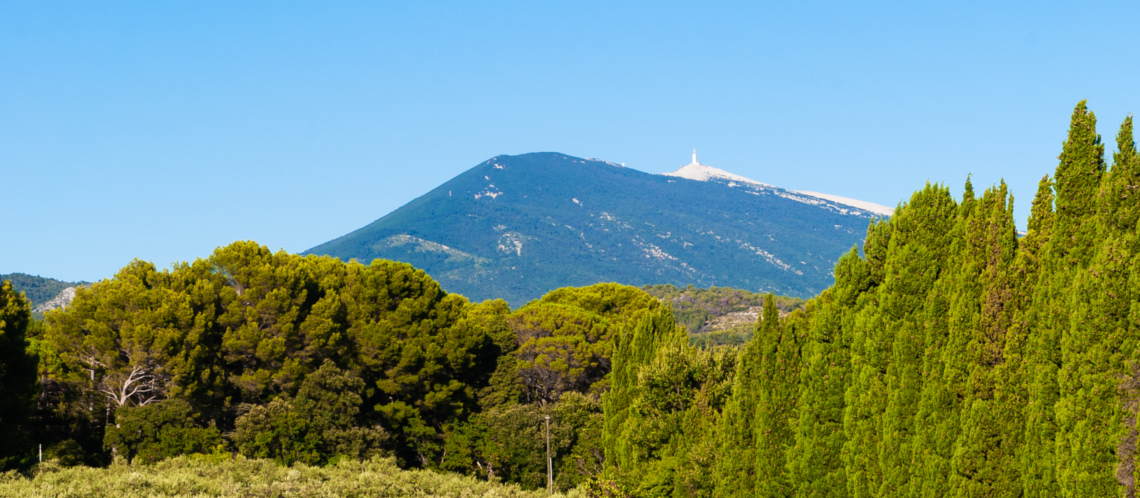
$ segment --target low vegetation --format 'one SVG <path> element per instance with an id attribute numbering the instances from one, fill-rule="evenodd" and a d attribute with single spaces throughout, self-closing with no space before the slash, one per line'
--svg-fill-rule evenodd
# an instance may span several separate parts
<path id="1" fill-rule="evenodd" d="M 231 459 L 227 457 L 223 459 L 208 457 L 177 457 L 150 465 L 114 465 L 104 468 L 76 467 L 65 468 L 53 462 L 37 466 L 31 479 L 14 472 L 0 475 L 0 496 L 31 498 L 114 498 L 265 497 L 442 497 L 534 498 L 551 496 L 545 491 L 524 491 L 516 485 L 493 483 L 471 477 L 418 470 L 401 470 L 392 459 L 374 459 L 366 461 L 341 460 L 325 466 L 294 465 L 287 468 L 269 460 Z M 558 496 L 580 496 L 573 493 Z"/>

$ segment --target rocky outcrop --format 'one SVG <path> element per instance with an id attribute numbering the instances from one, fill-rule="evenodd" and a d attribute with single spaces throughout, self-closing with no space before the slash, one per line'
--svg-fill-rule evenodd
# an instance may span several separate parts
<path id="1" fill-rule="evenodd" d="M 74 298 L 76 293 L 76 287 L 67 287 L 60 292 L 57 296 L 49 300 L 34 307 L 33 312 L 42 313 L 49 310 L 64 308 L 70 304 Z"/>

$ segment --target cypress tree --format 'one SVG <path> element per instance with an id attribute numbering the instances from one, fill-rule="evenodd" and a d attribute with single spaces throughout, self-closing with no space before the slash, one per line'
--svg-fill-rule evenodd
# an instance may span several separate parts
<path id="1" fill-rule="evenodd" d="M 876 276 L 875 261 L 881 261 L 881 285 L 863 298 L 869 300 L 854 320 L 851 352 L 853 377 L 845 399 L 844 427 L 847 438 L 843 454 L 851 496 L 874 496 L 907 493 L 914 469 L 910 448 L 914 435 L 914 423 L 921 389 L 923 341 L 917 318 L 949 255 L 948 240 L 958 207 L 944 186 L 928 185 L 898 209 L 890 222 L 873 227 L 877 238 L 873 246 L 870 231 L 866 247 L 873 280 Z M 887 251 L 884 258 L 879 252 L 884 245 Z"/>
<path id="2" fill-rule="evenodd" d="M 916 416 L 916 426 L 912 452 L 915 469 L 911 496 L 942 497 L 949 493 L 949 478 L 953 444 L 958 435 L 960 400 L 961 394 L 958 390 L 964 376 L 958 351 L 962 350 L 951 340 L 960 334 L 952 334 L 952 321 L 955 329 L 959 327 L 951 315 L 962 285 L 960 268 L 965 246 L 965 233 L 976 203 L 972 183 L 968 176 L 964 189 L 963 199 L 958 205 L 948 242 L 947 270 L 943 271 L 934 287 L 928 294 L 921 317 L 924 334 L 924 348 L 922 360 L 922 388 Z"/>
<path id="3" fill-rule="evenodd" d="M 605 469 L 610 477 L 620 480 L 637 473 L 639 464 L 644 455 L 638 455 L 623 436 L 627 424 L 635 424 L 637 420 L 632 420 L 631 405 L 637 394 L 637 375 L 640 367 L 650 362 L 661 345 L 676 340 L 679 332 L 670 307 L 662 306 L 645 314 L 643 318 L 631 327 L 625 328 L 620 332 L 612 359 L 612 372 L 613 380 L 610 390 L 603 396 L 604 424 L 602 437 L 605 456 Z"/>
<path id="4" fill-rule="evenodd" d="M 901 496 L 911 494 L 917 468 L 913 459 L 917 418 L 923 386 L 923 364 L 925 349 L 925 335 L 922 324 L 922 309 L 939 279 L 945 275 L 945 268 L 951 254 L 957 212 L 961 209 L 944 186 L 929 185 L 913 196 L 905 213 L 894 218 L 895 232 L 888 251 L 886 279 L 884 283 L 882 307 L 888 318 L 889 335 L 892 341 L 890 362 L 886 374 L 889 392 L 888 405 L 882 422 L 883 438 L 879 454 L 881 468 L 884 474 L 879 496 Z M 967 198 L 972 198 L 972 190 L 967 182 Z"/>
<path id="5" fill-rule="evenodd" d="M 1096 221 L 1095 226 L 1099 237 L 1087 269 L 1073 274 L 1069 325 L 1061 334 L 1062 368 L 1059 373 L 1059 383 L 1062 395 L 1056 406 L 1059 427 L 1058 444 L 1059 477 L 1063 494 L 1069 496 L 1090 492 L 1103 495 L 1125 489 L 1126 494 L 1132 494 L 1132 472 L 1124 470 L 1132 466 L 1135 450 L 1122 443 L 1130 436 L 1134 442 L 1134 406 L 1137 396 L 1136 389 L 1121 390 L 1128 383 L 1120 381 L 1133 375 L 1131 364 L 1135 347 L 1135 338 L 1130 333 L 1129 308 L 1135 297 L 1129 282 L 1136 238 L 1134 228 L 1121 225 L 1136 212 L 1132 191 L 1136 183 L 1135 154 L 1130 119 L 1126 119 L 1117 138 L 1118 149 L 1113 170 L 1105 176 L 1099 195 Z"/>
<path id="6" fill-rule="evenodd" d="M 1140 157 L 1137 153 L 1133 133 L 1133 119 L 1129 115 L 1123 122 L 1116 138 L 1117 150 L 1113 155 L 1113 166 L 1105 176 L 1098 194 L 1098 224 L 1116 235 L 1135 230 L 1140 213 Z"/>
<path id="7" fill-rule="evenodd" d="M 790 495 L 791 485 L 785 474 L 787 448 L 793 444 L 794 434 L 791 422 L 795 416 L 799 386 L 800 342 L 798 335 L 803 326 L 802 314 L 784 324 L 780 322 L 775 295 L 770 293 L 764 299 L 763 316 L 754 341 L 759 339 L 762 345 L 761 381 L 754 427 L 754 440 L 756 448 L 756 468 L 755 497 L 778 497 Z"/>
<path id="8" fill-rule="evenodd" d="M 1047 250 L 1045 264 L 1052 277 L 1049 299 L 1040 303 L 1050 305 L 1049 320 L 1043 325 L 1056 343 L 1043 346 L 1058 350 L 1060 360 L 1057 379 L 1059 396 L 1054 407 L 1057 427 L 1056 444 L 1056 464 L 1062 496 L 1075 496 L 1083 490 L 1103 490 L 1111 488 L 1111 481 L 1091 471 L 1085 459 L 1091 457 L 1097 462 L 1098 436 L 1089 431 L 1104 431 L 1104 427 L 1088 427 L 1098 422 L 1097 417 L 1087 411 L 1084 405 L 1089 394 L 1075 391 L 1086 387 L 1081 363 L 1090 359 L 1099 337 L 1083 323 L 1087 318 L 1074 315 L 1080 305 L 1074 284 L 1079 285 L 1096 247 L 1096 197 L 1105 168 L 1101 140 L 1095 129 L 1096 119 L 1082 101 L 1074 112 L 1068 138 L 1064 145 L 1056 175 L 1056 204 L 1057 212 L 1054 236 Z"/>
<path id="9" fill-rule="evenodd" d="M 1051 246 L 1056 215 L 1053 210 L 1054 196 L 1051 179 L 1047 176 L 1040 181 L 1028 223 L 1027 234 L 1020 244 L 1017 263 L 1021 285 L 1019 295 L 1024 304 L 1020 325 L 1024 331 L 1025 351 L 1024 379 L 1028 385 L 1026 397 L 1028 402 L 1024 411 L 1025 429 L 1020 459 L 1020 469 L 1023 491 L 1027 498 L 1048 498 L 1058 496 L 1060 492 L 1056 478 L 1055 449 L 1056 422 L 1053 408 L 1059 395 L 1056 378 L 1060 357 L 1056 336 L 1048 326 L 1051 316 L 1045 301 L 1053 281 L 1046 273 L 1047 248 Z"/>
<path id="10" fill-rule="evenodd" d="M 995 396 L 998 400 L 1003 411 L 999 416 L 1006 418 L 1014 429 L 1012 434 L 1008 436 L 1015 447 L 1013 464 L 1020 480 L 1018 487 L 1023 493 L 1029 478 L 1025 459 L 1026 453 L 1033 450 L 1026 445 L 1026 428 L 1031 402 L 1029 385 L 1030 377 L 1029 373 L 1031 352 L 1028 348 L 1029 327 L 1033 314 L 1031 307 L 1035 287 L 1040 275 L 1040 251 L 1052 221 L 1052 194 L 1050 178 L 1046 175 L 1039 183 L 1039 187 L 1031 209 L 1026 235 L 1018 241 L 1018 247 L 1009 271 L 1012 295 L 1011 301 L 1012 321 L 1006 335 L 1006 344 L 1003 353 L 1003 361 L 996 369 L 997 384 Z"/>
<path id="11" fill-rule="evenodd" d="M 886 337 L 886 326 L 883 315 L 878 308 L 882 291 L 881 286 L 861 297 L 864 303 L 852 321 L 851 352 L 851 382 L 846 392 L 843 425 L 846 440 L 842 450 L 842 457 L 847 481 L 849 497 L 858 498 L 876 496 L 882 481 L 882 476 L 878 456 L 881 445 L 881 415 L 885 411 L 888 392 L 884 381 L 890 344 Z"/>
<path id="12" fill-rule="evenodd" d="M 1005 360 L 1006 341 L 1015 306 L 1010 269 L 1016 254 L 1016 232 L 1012 217 L 1012 200 L 1003 181 L 999 187 L 987 190 L 966 223 L 957 278 L 959 285 L 951 304 L 951 336 L 946 354 L 955 356 L 955 368 L 962 372 L 960 423 L 953 450 L 949 485 L 953 496 L 1020 496 L 1021 484 L 1016 468 L 1017 451 L 1020 446 L 1020 427 L 1016 417 L 1011 418 L 1008 402 L 997 393 L 1001 379 L 996 375 Z"/>
<path id="13" fill-rule="evenodd" d="M 843 428 L 844 394 L 850 381 L 850 341 L 851 321 L 859 296 L 870 287 L 870 277 L 866 264 L 858 255 L 857 249 L 853 249 L 838 260 L 835 272 L 836 284 L 806 306 L 812 319 L 808 340 L 804 348 L 804 361 L 800 376 L 799 410 L 794 442 L 788 453 L 787 469 L 793 496 L 804 496 L 844 498 L 848 496 L 846 473 L 840 454 L 846 440 Z"/>
<path id="14" fill-rule="evenodd" d="M 765 325 L 766 312 L 758 319 L 753 337 L 741 352 L 734 378 L 732 394 L 722 414 L 718 431 L 718 446 L 721 455 L 716 472 L 715 496 L 734 497 L 752 497 L 756 486 L 756 434 L 755 430 L 757 406 L 760 401 L 760 391 L 764 381 L 764 354 L 768 336 L 773 334 L 766 328 L 779 321 L 770 321 Z M 774 299 L 765 298 L 765 312 L 770 303 L 774 306 Z"/>
<path id="15" fill-rule="evenodd" d="M 1055 172 L 1056 208 L 1055 236 L 1052 240 L 1054 244 L 1052 251 L 1069 268 L 1087 266 L 1096 237 L 1096 224 L 1092 222 L 1095 218 L 1097 193 L 1100 189 L 1101 178 L 1106 169 L 1104 158 L 1104 147 L 1096 130 L 1096 115 L 1086 109 L 1086 101 L 1081 101 L 1074 110 L 1067 139 L 1059 158 L 1060 162 Z"/>
<path id="16" fill-rule="evenodd" d="M 1057 439 L 1059 475 L 1063 496 L 1107 496 L 1117 493 L 1119 484 L 1113 470 L 1123 463 L 1119 458 L 1133 456 L 1116 453 L 1125 435 L 1132 432 L 1134 421 L 1127 421 L 1121 390 L 1122 380 L 1132 374 L 1128 366 L 1134 341 L 1129 335 L 1128 310 L 1134 300 L 1129 283 L 1131 256 L 1128 249 L 1131 241 L 1123 237 L 1109 236 L 1103 241 L 1088 269 L 1077 273 L 1072 292 L 1073 302 L 1070 327 L 1062 336 L 1061 351 L 1063 366 L 1059 374 L 1059 383 L 1062 395 L 1056 406 L 1059 430 Z M 1127 472 L 1121 479 L 1131 481 L 1131 473 Z"/>

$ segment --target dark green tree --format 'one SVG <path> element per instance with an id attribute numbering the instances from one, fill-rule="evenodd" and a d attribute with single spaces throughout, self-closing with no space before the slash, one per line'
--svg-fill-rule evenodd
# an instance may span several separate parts
<path id="1" fill-rule="evenodd" d="M 793 421 L 797 416 L 802 335 L 806 335 L 806 322 L 798 315 L 784 323 L 780 322 L 775 295 L 770 293 L 766 296 L 762 314 L 753 341 L 761 342 L 760 389 L 758 395 L 753 439 L 756 449 L 755 469 L 756 474 L 755 495 L 762 497 L 790 496 L 793 486 L 786 476 L 786 452 L 794 443 Z"/>
<path id="2" fill-rule="evenodd" d="M 222 441 L 220 432 L 214 427 L 201 427 L 197 421 L 198 416 L 187 402 L 179 399 L 171 399 L 140 406 L 127 406 L 116 410 L 114 423 L 106 431 L 104 442 L 106 449 L 114 451 L 117 456 L 133 462 L 153 464 L 164 459 L 187 454 L 212 452 Z"/>
<path id="3" fill-rule="evenodd" d="M 330 361 L 305 378 L 296 397 L 291 399 L 286 395 L 277 398 L 267 405 L 254 407 L 237 421 L 237 429 L 233 437 L 234 442 L 242 453 L 249 457 L 270 458 L 288 466 L 296 462 L 311 464 L 320 464 L 335 456 L 366 458 L 383 453 L 382 449 L 389 436 L 382 428 L 364 426 L 360 418 L 361 394 L 365 383 L 355 375 L 341 371 Z"/>
<path id="4" fill-rule="evenodd" d="M 36 357 L 27 351 L 26 333 L 31 319 L 30 305 L 21 293 L 14 291 L 10 282 L 4 280 L 0 285 L 0 438 L 4 443 L 0 449 L 0 469 L 10 468 L 21 463 L 22 459 L 29 457 L 27 435 L 32 428 L 30 424 L 32 418 L 37 390 L 36 381 Z"/>
<path id="5" fill-rule="evenodd" d="M 949 486 L 954 496 L 1021 496 L 1021 485 L 1017 464 L 1021 428 L 1019 408 L 999 394 L 1001 366 L 1005 363 L 1006 344 L 1016 306 L 1011 271 L 1017 248 L 1016 232 L 1012 216 L 1012 199 L 1004 182 L 995 188 L 987 189 L 966 222 L 957 272 L 958 287 L 951 301 L 951 333 L 946 354 L 954 369 L 962 372 L 960 394 L 960 427 L 953 448 Z"/>
<path id="6" fill-rule="evenodd" d="M 811 318 L 811 327 L 804 351 L 804 359 L 799 382 L 799 410 L 794 445 L 788 450 L 787 463 L 789 481 L 794 487 L 792 494 L 797 496 L 848 497 L 846 473 L 841 457 L 841 452 L 846 439 L 843 429 L 844 395 L 850 381 L 850 348 L 852 321 L 860 295 L 869 289 L 870 279 L 866 264 L 859 256 L 855 248 L 839 259 L 836 268 L 836 284 L 807 305 L 805 314 Z"/>

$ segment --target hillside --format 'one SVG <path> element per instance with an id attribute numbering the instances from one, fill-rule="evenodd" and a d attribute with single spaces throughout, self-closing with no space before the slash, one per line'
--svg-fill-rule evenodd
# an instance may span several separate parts
<path id="1" fill-rule="evenodd" d="M 872 211 L 751 181 L 738 181 L 713 175 L 699 179 L 649 174 L 602 161 L 549 152 L 493 157 L 365 227 L 306 252 L 366 262 L 378 258 L 408 262 L 435 277 L 445 289 L 478 300 L 501 296 L 517 307 L 555 288 L 613 281 L 629 285 L 662 284 L 732 287 L 802 297 L 814 295 L 833 283 L 832 269 L 840 254 L 861 243 Z"/>
<path id="2" fill-rule="evenodd" d="M 33 307 L 40 304 L 45 303 L 60 295 L 63 290 L 69 287 L 76 287 L 89 284 L 88 282 L 67 282 L 54 279 L 20 273 L 0 275 L 0 281 L 11 281 L 16 291 L 24 292 L 26 297 L 32 302 Z"/>

